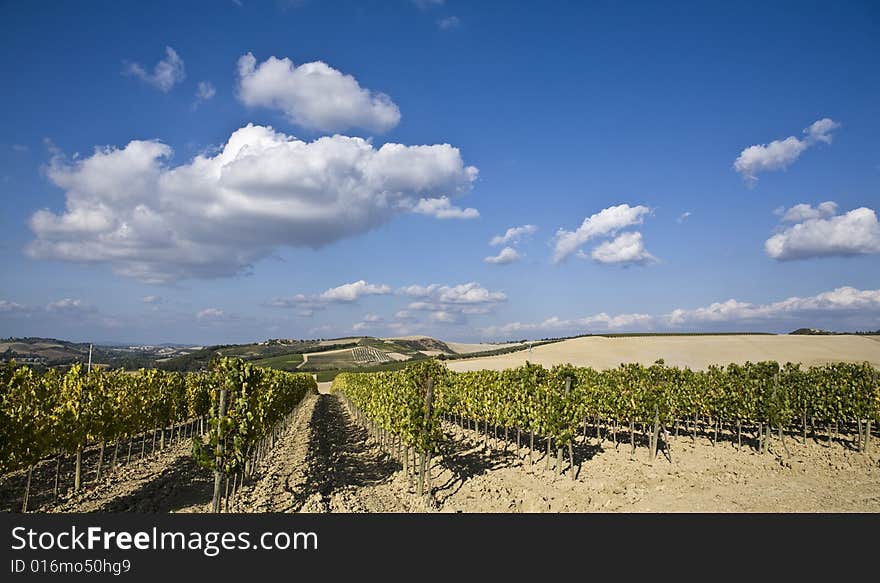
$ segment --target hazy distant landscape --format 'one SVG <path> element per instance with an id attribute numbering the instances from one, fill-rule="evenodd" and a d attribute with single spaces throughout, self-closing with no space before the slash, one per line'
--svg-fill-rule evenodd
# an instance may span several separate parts
<path id="1" fill-rule="evenodd" d="M 414 336 L 393 338 L 353 337 L 309 340 L 273 339 L 248 344 L 211 346 L 163 345 L 93 345 L 92 361 L 94 365 L 132 370 L 144 367 L 183 372 L 203 370 L 217 357 L 238 357 L 257 366 L 287 371 L 316 373 L 320 382 L 330 380 L 341 371 L 363 371 L 398 370 L 412 362 L 430 358 L 442 359 L 454 371 L 513 368 L 529 362 L 550 367 L 557 364 L 570 364 L 600 369 L 613 368 L 622 363 L 636 362 L 648 365 L 659 359 L 672 366 L 703 369 L 712 364 L 720 365 L 770 360 L 811 365 L 835 362 L 867 362 L 880 367 L 880 334 L 835 334 L 814 330 L 783 335 L 765 334 L 631 334 L 597 335 L 500 343 L 466 343 L 448 342 L 425 336 Z M 88 361 L 89 344 L 38 338 L 0 339 L 0 358 L 39 367 L 64 366 Z"/>

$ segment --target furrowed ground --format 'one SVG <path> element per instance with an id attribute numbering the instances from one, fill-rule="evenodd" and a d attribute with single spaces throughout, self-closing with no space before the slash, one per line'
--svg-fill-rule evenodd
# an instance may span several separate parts
<path id="1" fill-rule="evenodd" d="M 632 454 L 628 434 L 621 429 L 616 448 L 611 434 L 576 437 L 574 481 L 566 458 L 561 476 L 555 470 L 555 451 L 548 466 L 544 451 L 538 450 L 530 464 L 527 447 L 516 449 L 516 435 L 487 439 L 475 432 L 444 421 L 444 451 L 432 459 L 433 506 L 418 497 L 400 463 L 380 447 L 357 422 L 337 395 L 329 393 L 329 383 L 321 383 L 320 394 L 307 397 L 294 414 L 294 419 L 252 479 L 231 502 L 228 511 L 248 512 L 682 512 L 880 512 L 880 442 L 875 438 L 870 453 L 858 453 L 844 438 L 828 443 L 824 433 L 802 444 L 799 436 L 787 436 L 784 447 L 775 434 L 765 455 L 755 452 L 746 436 L 741 450 L 734 435 L 727 434 L 713 447 L 710 434 L 693 436 L 684 429 L 670 440 L 672 463 L 664 450 L 652 462 L 643 443 Z M 135 459 L 96 485 L 72 496 L 62 493 L 59 502 L 51 502 L 51 491 L 36 496 L 34 510 L 45 512 L 110 511 L 203 512 L 211 508 L 212 474 L 194 464 L 185 439 L 143 460 Z M 3 510 L 13 511 L 22 477 L 20 472 L 5 477 L 0 487 Z"/>

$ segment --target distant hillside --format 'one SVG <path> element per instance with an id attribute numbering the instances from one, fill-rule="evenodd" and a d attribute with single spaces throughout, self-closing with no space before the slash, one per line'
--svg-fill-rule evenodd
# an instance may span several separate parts
<path id="1" fill-rule="evenodd" d="M 830 335 L 834 333 L 829 331 L 819 329 L 811 328 L 800 328 L 789 333 L 789 334 L 794 335 Z"/>
<path id="2" fill-rule="evenodd" d="M 41 367 L 68 366 L 77 363 L 88 363 L 90 343 L 78 343 L 51 338 L 29 337 L 20 338 L 12 337 L 0 340 L 0 361 L 14 360 L 18 363 Z M 177 346 L 113 346 L 94 344 L 92 348 L 92 364 L 116 368 L 136 369 L 142 367 L 153 367 L 158 359 L 179 355 L 187 352 L 190 348 Z"/>
<path id="3" fill-rule="evenodd" d="M 880 335 L 880 330 L 868 331 L 844 332 L 838 332 L 812 328 L 800 328 L 789 333 L 792 335 L 867 335 L 871 336 L 876 335 Z"/>
<path id="4" fill-rule="evenodd" d="M 164 370 L 184 372 L 200 370 L 207 368 L 211 360 L 216 357 L 236 357 L 249 361 L 258 361 L 290 355 L 299 355 L 306 353 L 327 351 L 353 347 L 358 345 L 357 339 L 346 338 L 335 340 L 270 340 L 265 342 L 237 345 L 217 345 L 203 348 L 188 354 L 158 361 L 156 366 Z"/>

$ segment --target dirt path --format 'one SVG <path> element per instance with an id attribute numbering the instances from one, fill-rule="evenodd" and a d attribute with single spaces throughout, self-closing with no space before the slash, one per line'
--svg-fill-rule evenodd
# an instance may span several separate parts
<path id="1" fill-rule="evenodd" d="M 296 420 L 282 437 L 271 457 L 272 461 L 256 484 L 243 490 L 240 501 L 232 507 L 238 511 L 273 512 L 396 512 L 417 511 L 422 506 L 407 491 L 407 484 L 399 463 L 381 451 L 367 436 L 366 430 L 357 425 L 337 395 L 322 393 L 307 400 L 300 409 Z"/>

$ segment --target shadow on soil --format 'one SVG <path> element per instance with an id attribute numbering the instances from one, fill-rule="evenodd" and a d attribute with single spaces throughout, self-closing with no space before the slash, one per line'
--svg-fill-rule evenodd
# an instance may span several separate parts
<path id="1" fill-rule="evenodd" d="M 307 459 L 307 471 L 303 487 L 292 493 L 294 498 L 294 507 L 298 508 L 316 492 L 326 499 L 336 490 L 346 487 L 361 487 L 383 483 L 402 467 L 398 462 L 369 443 L 367 430 L 354 422 L 337 396 L 329 394 L 320 394 L 309 425 L 310 441 L 315 446 L 310 449 Z"/>

